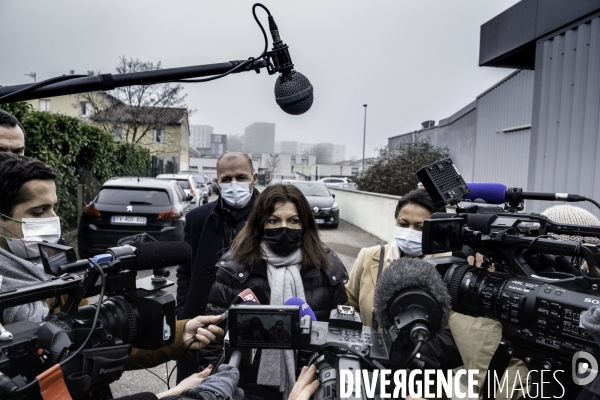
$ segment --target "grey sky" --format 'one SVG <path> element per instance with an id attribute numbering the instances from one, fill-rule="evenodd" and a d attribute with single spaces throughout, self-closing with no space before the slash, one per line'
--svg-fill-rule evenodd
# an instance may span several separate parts
<path id="1" fill-rule="evenodd" d="M 188 107 L 199 110 L 191 117 L 191 123 L 212 125 L 217 133 L 232 134 L 243 133 L 245 127 L 255 121 L 276 122 L 276 140 L 296 140 L 306 142 L 328 141 L 346 145 L 346 156 L 362 156 L 363 104 L 368 103 L 366 156 L 375 155 L 374 148 L 387 143 L 387 137 L 418 129 L 422 120 L 446 118 L 473 100 L 476 96 L 511 72 L 507 69 L 478 67 L 480 26 L 514 4 L 518 0 L 332 0 L 264 1 L 277 21 L 283 41 L 288 44 L 295 67 L 312 81 L 316 98 L 310 111 L 301 116 L 286 115 L 275 103 L 273 93 L 274 77 L 267 74 L 244 73 L 207 83 L 185 85 Z M 34 70 L 39 81 L 74 70 L 79 74 L 91 69 L 112 73 L 120 55 L 161 62 L 164 68 L 213 63 L 258 56 L 263 49 L 263 37 L 251 14 L 252 1 L 164 1 L 0 0 L 2 51 L 0 66 L 0 86 L 31 82 L 24 74 Z M 266 15 L 259 10 L 261 20 L 266 26 Z"/>

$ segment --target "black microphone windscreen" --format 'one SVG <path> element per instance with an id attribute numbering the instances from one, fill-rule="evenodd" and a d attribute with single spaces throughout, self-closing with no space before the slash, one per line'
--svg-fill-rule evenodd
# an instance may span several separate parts
<path id="1" fill-rule="evenodd" d="M 390 306 L 395 296 L 405 290 L 412 289 L 420 289 L 425 291 L 435 299 L 439 307 L 439 324 L 430 327 L 432 336 L 438 335 L 447 326 L 448 322 L 451 299 L 446 286 L 435 267 L 422 259 L 409 257 L 402 257 L 390 263 L 390 266 L 383 271 L 377 282 L 374 295 L 374 311 L 381 327 L 387 327 L 392 325 L 394 316 L 390 316 Z"/>
<path id="2" fill-rule="evenodd" d="M 277 78 L 274 89 L 276 101 L 283 111 L 292 115 L 299 115 L 304 113 L 310 109 L 314 100 L 313 91 L 313 87 L 310 82 L 305 76 L 298 72 L 294 71 L 287 75 L 281 75 Z"/>
<path id="3" fill-rule="evenodd" d="M 138 249 L 135 264 L 130 268 L 133 270 L 150 270 L 160 268 L 164 268 L 184 264 L 190 261 L 192 257 L 192 250 L 188 243 L 180 241 L 168 241 L 164 242 L 139 242 L 130 245 Z"/>

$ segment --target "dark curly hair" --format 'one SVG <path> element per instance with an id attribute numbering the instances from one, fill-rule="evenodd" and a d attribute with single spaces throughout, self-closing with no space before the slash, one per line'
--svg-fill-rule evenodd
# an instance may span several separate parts
<path id="1" fill-rule="evenodd" d="M 11 153 L 0 152 L 0 213 L 5 215 L 11 217 L 15 207 L 30 200 L 33 196 L 25 187 L 26 183 L 33 180 L 51 180 L 56 181 L 57 175 L 53 168 L 46 164 L 38 160 L 23 156 L 18 156 Z"/>
<path id="2" fill-rule="evenodd" d="M 301 248 L 303 258 L 302 265 L 303 270 L 313 267 L 322 268 L 328 266 L 329 262 L 325 247 L 320 238 L 317 225 L 310 205 L 303 194 L 297 187 L 290 185 L 275 184 L 267 187 L 258 197 L 250 213 L 246 224 L 238 234 L 234 241 L 233 250 L 233 259 L 251 265 L 255 265 L 262 261 L 262 255 L 261 242 L 264 235 L 264 225 L 274 210 L 276 203 L 284 203 L 291 202 L 296 206 L 302 227 Z"/>

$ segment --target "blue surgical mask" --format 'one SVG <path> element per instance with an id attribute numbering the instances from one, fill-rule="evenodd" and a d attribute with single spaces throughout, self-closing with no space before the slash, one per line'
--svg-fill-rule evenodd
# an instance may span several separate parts
<path id="1" fill-rule="evenodd" d="M 395 240 L 398 246 L 403 253 L 408 256 L 413 257 L 418 257 L 423 255 L 422 250 L 422 232 L 413 229 L 401 227 L 396 227 Z"/>
<path id="2" fill-rule="evenodd" d="M 231 207 L 239 209 L 245 207 L 251 199 L 250 182 L 243 182 L 233 181 L 229 183 L 220 183 L 221 192 L 221 196 L 225 202 L 231 206 Z"/>

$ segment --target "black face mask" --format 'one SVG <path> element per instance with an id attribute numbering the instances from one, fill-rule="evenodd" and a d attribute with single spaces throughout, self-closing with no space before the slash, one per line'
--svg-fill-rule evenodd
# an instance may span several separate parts
<path id="1" fill-rule="evenodd" d="M 301 244 L 302 229 L 290 229 L 283 227 L 284 228 L 265 229 L 263 240 L 275 254 L 284 257 L 293 253 Z"/>

